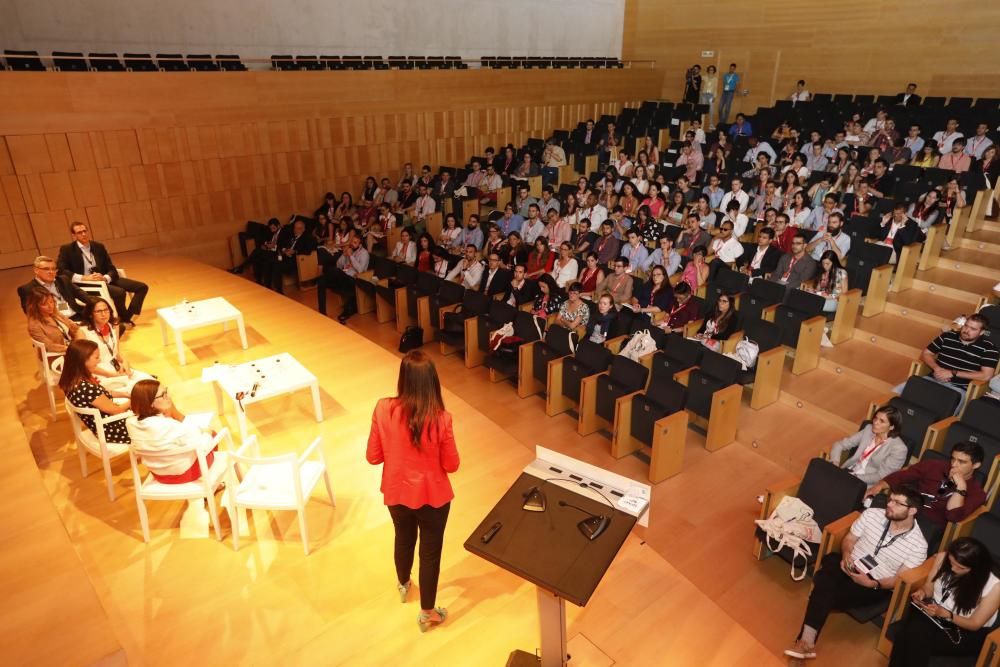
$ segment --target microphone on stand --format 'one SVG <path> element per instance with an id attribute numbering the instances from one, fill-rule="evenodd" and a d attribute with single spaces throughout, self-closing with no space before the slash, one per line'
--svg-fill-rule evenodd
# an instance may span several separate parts
<path id="1" fill-rule="evenodd" d="M 610 525 L 611 520 L 610 516 L 594 514 L 583 508 L 565 501 L 561 500 L 557 504 L 562 507 L 570 507 L 588 515 L 588 518 L 581 520 L 577 525 L 579 530 L 588 540 L 592 541 L 596 539 L 607 530 Z"/>

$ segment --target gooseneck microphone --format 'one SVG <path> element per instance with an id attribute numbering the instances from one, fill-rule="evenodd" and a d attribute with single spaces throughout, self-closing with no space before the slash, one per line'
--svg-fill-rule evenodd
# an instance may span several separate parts
<path id="1" fill-rule="evenodd" d="M 588 540 L 592 541 L 596 539 L 607 530 L 610 525 L 611 517 L 603 515 L 594 514 L 588 510 L 560 499 L 557 504 L 562 507 L 569 507 L 577 510 L 587 515 L 589 517 L 582 520 L 577 524 L 580 531 Z"/>

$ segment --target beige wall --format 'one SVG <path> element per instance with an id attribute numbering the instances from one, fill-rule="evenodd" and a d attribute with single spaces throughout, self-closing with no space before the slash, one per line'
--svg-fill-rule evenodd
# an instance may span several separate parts
<path id="1" fill-rule="evenodd" d="M 812 92 L 891 94 L 899 93 L 909 81 L 918 83 L 921 95 L 1000 97 L 1000 63 L 996 49 L 1000 20 L 1000 3 L 977 0 L 842 0 L 835 2 L 772 0 L 718 0 L 700 5 L 669 0 L 626 0 L 623 54 L 624 59 L 655 59 L 663 77 L 663 97 L 678 99 L 682 93 L 685 68 L 695 63 L 717 65 L 721 72 L 731 62 L 737 62 L 750 94 L 734 103 L 734 110 L 749 111 L 789 95 L 797 79 L 803 78 Z M 713 58 L 701 58 L 702 51 L 715 51 Z"/>
<path id="2" fill-rule="evenodd" d="M 553 129 L 574 127 L 578 121 L 659 95 L 660 75 L 650 68 L 625 70 L 171 73 L 36 73 L 0 72 L 0 209 L 0 267 L 28 264 L 39 250 L 47 253 L 68 239 L 67 222 L 89 220 L 97 238 L 108 242 L 112 250 L 145 248 L 181 253 L 219 265 L 229 264 L 228 239 L 249 220 L 314 210 L 326 190 L 358 192 L 366 175 L 395 175 L 403 162 L 456 165 L 487 146 L 547 136 Z"/>

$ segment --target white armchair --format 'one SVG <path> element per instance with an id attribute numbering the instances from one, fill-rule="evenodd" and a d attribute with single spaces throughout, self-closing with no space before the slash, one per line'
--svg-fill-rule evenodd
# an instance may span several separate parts
<path id="1" fill-rule="evenodd" d="M 63 353 L 48 352 L 43 342 L 31 339 L 39 365 L 39 371 L 47 392 L 52 418 L 57 417 L 54 387 L 58 385 L 63 363 Z"/>
<path id="2" fill-rule="evenodd" d="M 78 452 L 82 475 L 87 478 L 88 474 L 87 453 L 101 459 L 107 486 L 110 501 L 116 500 L 110 464 L 111 460 L 124 455 L 128 450 L 128 445 L 107 442 L 105 434 L 105 427 L 109 424 L 125 419 L 133 413 L 129 411 L 103 418 L 100 411 L 95 408 L 78 408 L 72 405 L 67 398 L 65 402 L 66 410 L 70 417 Z M 90 430 L 80 419 L 81 414 L 93 417 L 97 434 Z"/>
<path id="3" fill-rule="evenodd" d="M 230 489 L 236 489 L 231 499 L 235 510 L 232 522 L 234 551 L 239 549 L 239 517 L 243 509 L 288 510 L 297 511 L 304 552 L 309 555 L 309 540 L 304 507 L 322 476 L 332 506 L 336 504 L 321 444 L 321 438 L 317 437 L 301 455 L 290 453 L 269 457 L 261 457 L 257 436 L 250 436 L 231 458 L 230 477 Z"/>
<path id="4" fill-rule="evenodd" d="M 214 448 L 226 442 L 225 451 L 216 451 L 212 465 L 207 464 L 207 453 L 195 447 L 173 450 L 177 453 L 192 451 L 196 453 L 202 475 L 198 480 L 177 484 L 167 484 L 157 481 L 150 472 L 143 481 L 138 465 L 139 461 L 133 448 L 127 447 L 136 491 L 136 501 L 144 541 L 149 542 L 149 522 L 146 501 L 203 500 L 207 502 L 216 538 L 221 540 L 222 536 L 217 506 L 214 495 L 216 491 L 224 482 L 229 464 L 228 459 L 232 449 L 232 441 L 230 433 L 227 428 L 222 428 L 211 441 Z"/>

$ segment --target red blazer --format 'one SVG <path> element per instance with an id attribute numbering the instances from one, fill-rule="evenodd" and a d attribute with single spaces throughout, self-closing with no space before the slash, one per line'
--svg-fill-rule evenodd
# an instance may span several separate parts
<path id="1" fill-rule="evenodd" d="M 374 465 L 383 464 L 381 488 L 386 505 L 403 505 L 412 509 L 418 509 L 425 505 L 440 507 L 451 501 L 454 496 L 447 474 L 456 471 L 460 464 L 454 436 L 451 415 L 444 410 L 434 422 L 429 423 L 422 434 L 419 449 L 414 446 L 401 405 L 397 398 L 385 398 L 378 401 L 373 415 L 366 456 L 368 462 Z"/>

